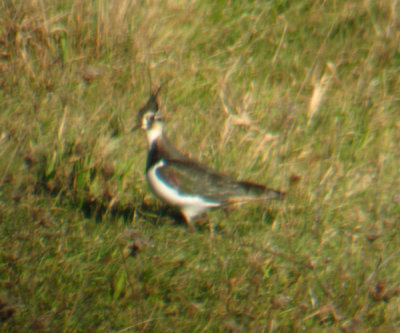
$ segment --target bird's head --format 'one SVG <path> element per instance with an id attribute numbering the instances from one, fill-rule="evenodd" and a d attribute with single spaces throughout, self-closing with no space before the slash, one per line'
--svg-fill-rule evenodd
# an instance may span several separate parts
<path id="1" fill-rule="evenodd" d="M 161 117 L 159 113 L 159 104 L 157 99 L 157 95 L 161 87 L 158 88 L 158 89 L 152 92 L 150 97 L 147 102 L 143 107 L 139 109 L 137 116 L 137 123 L 133 130 L 140 128 L 146 131 L 149 144 L 150 144 L 158 137 L 162 134 L 163 128 L 163 123 Z"/>

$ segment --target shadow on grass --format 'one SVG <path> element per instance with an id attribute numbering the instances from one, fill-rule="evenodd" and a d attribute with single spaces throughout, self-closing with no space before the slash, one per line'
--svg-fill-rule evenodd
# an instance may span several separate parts
<path id="1" fill-rule="evenodd" d="M 58 159 L 54 160 L 47 154 L 25 158 L 26 167 L 34 174 L 34 188 L 36 193 L 45 193 L 57 199 L 61 204 L 70 206 L 74 209 L 80 209 L 86 218 L 94 218 L 98 223 L 107 220 L 123 219 L 125 223 L 129 223 L 138 216 L 154 226 L 159 226 L 167 224 L 187 228 L 185 220 L 178 210 L 165 205 L 149 204 L 141 200 L 135 200 L 142 196 L 138 193 L 133 193 L 132 198 L 121 202 L 117 194 L 111 188 L 118 188 L 119 179 L 115 179 L 113 167 L 105 170 L 106 161 L 98 162 L 91 162 L 90 156 L 83 153 L 77 153 L 79 144 L 71 143 L 58 154 Z M 257 222 L 260 226 L 271 225 L 276 218 L 276 214 L 273 210 L 265 209 L 261 205 L 257 208 L 251 204 L 254 208 L 241 206 L 237 207 L 229 206 L 221 207 L 225 214 L 217 223 L 211 224 L 210 219 L 216 210 L 211 211 L 195 220 L 193 224 L 196 230 L 201 231 L 211 230 L 224 232 L 231 219 L 231 214 L 240 214 L 237 210 L 248 209 L 253 212 L 243 215 L 243 220 L 234 227 L 242 233 L 249 233 Z"/>

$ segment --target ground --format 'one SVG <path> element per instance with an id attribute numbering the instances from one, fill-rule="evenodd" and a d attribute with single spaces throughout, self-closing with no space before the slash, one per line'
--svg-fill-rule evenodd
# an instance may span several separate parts
<path id="1" fill-rule="evenodd" d="M 5 332 L 246 332 L 394 332 L 400 329 L 400 236 L 399 153 L 400 131 L 400 18 L 398 1 L 226 1 L 61 1 L 11 0 L 0 3 L 0 331 Z M 178 148 L 215 169 L 289 192 L 287 199 L 281 202 L 254 203 L 226 211 L 214 210 L 196 224 L 196 232 L 189 232 L 172 210 L 163 206 L 151 193 L 145 179 L 146 142 L 143 133 L 131 131 L 135 124 L 137 111 L 146 101 L 152 88 L 162 85 L 160 102 L 168 136 Z"/>

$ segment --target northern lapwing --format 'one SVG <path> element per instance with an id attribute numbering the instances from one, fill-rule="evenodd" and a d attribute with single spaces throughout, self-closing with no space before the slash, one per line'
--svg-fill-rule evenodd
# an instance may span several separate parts
<path id="1" fill-rule="evenodd" d="M 189 228 L 193 229 L 192 221 L 195 217 L 212 208 L 223 207 L 230 204 L 259 200 L 281 199 L 285 196 L 284 192 L 271 189 L 263 185 L 247 181 L 240 181 L 221 173 L 215 171 L 189 158 L 174 147 L 163 133 L 164 124 L 158 111 L 159 107 L 157 96 L 159 89 L 152 93 L 148 101 L 139 111 L 137 116 L 138 124 L 135 129 L 140 127 L 146 132 L 148 147 L 148 151 L 146 167 L 146 174 L 147 180 L 152 190 L 157 197 L 169 205 L 177 208 L 184 217 Z"/>

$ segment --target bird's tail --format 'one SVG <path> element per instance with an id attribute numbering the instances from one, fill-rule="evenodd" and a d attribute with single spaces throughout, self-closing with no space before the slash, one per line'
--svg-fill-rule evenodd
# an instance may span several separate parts
<path id="1" fill-rule="evenodd" d="M 245 193 L 249 200 L 264 200 L 279 199 L 283 199 L 286 195 L 286 193 L 282 191 L 275 190 L 263 185 L 251 182 L 245 181 L 240 181 L 239 184 L 242 188 L 244 193 Z"/>

